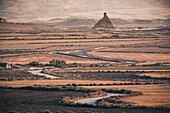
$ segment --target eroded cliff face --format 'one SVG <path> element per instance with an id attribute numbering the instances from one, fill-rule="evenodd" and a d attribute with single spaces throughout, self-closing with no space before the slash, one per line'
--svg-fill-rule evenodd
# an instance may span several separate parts
<path id="1" fill-rule="evenodd" d="M 107 15 L 105 11 L 104 16 L 104 17 L 94 25 L 93 29 L 96 28 L 107 28 L 112 29 L 116 28 L 114 24 L 113 26 L 113 24 Z"/>

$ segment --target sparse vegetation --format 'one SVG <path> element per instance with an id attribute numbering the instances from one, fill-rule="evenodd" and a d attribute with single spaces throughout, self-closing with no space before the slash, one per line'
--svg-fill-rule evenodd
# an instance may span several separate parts
<path id="1" fill-rule="evenodd" d="M 135 91 L 140 91 L 144 94 L 142 95 L 130 97 L 122 98 L 121 97 L 120 101 L 126 102 L 136 106 L 160 106 L 158 105 L 162 106 L 166 106 L 169 107 L 168 102 L 169 104 L 168 98 L 169 100 L 168 94 L 169 96 L 169 84 L 153 84 L 151 85 L 135 85 L 131 86 L 127 85 L 115 86 L 117 85 L 113 86 L 82 86 L 86 88 L 91 88 L 104 89 L 102 88 L 109 89 L 119 89 L 119 90 L 123 89 Z M 159 100 L 155 100 L 156 97 Z M 162 104 L 157 104 L 160 103 Z M 159 94 L 158 92 L 159 90 Z"/>
<path id="2" fill-rule="evenodd" d="M 60 60 L 56 59 L 57 60 L 53 59 L 53 60 L 48 62 L 50 63 L 46 65 L 58 67 L 62 67 L 66 66 L 66 62 L 64 60 Z"/>
<path id="3" fill-rule="evenodd" d="M 30 73 L 26 71 L 22 70 L 0 70 L 0 81 L 8 81 L 23 80 L 40 80 L 47 79 L 47 78 L 43 76 L 38 76 L 37 74 L 37 76 Z"/>
<path id="4" fill-rule="evenodd" d="M 29 63 L 31 64 L 29 65 L 34 66 L 39 66 L 40 65 L 39 62 L 35 61 Z"/>
<path id="5" fill-rule="evenodd" d="M 74 72 L 60 72 L 56 71 L 58 72 L 47 70 L 43 70 L 43 72 L 48 73 L 54 75 L 59 75 L 63 77 L 59 79 L 69 80 L 67 79 L 72 80 L 107 80 L 120 81 L 124 81 L 141 82 L 152 83 L 154 82 L 159 84 L 160 83 L 168 83 L 166 82 L 170 79 L 166 77 L 152 77 L 144 75 L 143 76 L 139 76 L 139 74 L 145 73 L 141 71 L 141 72 L 126 71 L 120 72 L 122 71 L 104 71 L 106 72 L 102 71 L 92 72 L 91 71 L 87 72 L 78 72 L 80 71 Z"/>
<path id="6" fill-rule="evenodd" d="M 112 19 L 113 22 L 118 24 L 119 30 L 97 30 L 91 30 L 91 26 L 68 26 L 22 23 L 14 23 L 10 22 L 4 23 L 0 23 L 0 62 L 9 63 L 13 67 L 7 70 L 0 68 L 0 78 L 1 82 L 0 97 L 0 112 L 17 112 L 62 113 L 73 112 L 77 113 L 88 112 L 97 112 L 120 113 L 124 112 L 129 113 L 133 112 L 142 113 L 146 112 L 153 113 L 169 112 L 169 108 L 164 106 L 169 106 L 169 72 L 170 66 L 169 53 L 169 29 L 167 25 L 169 21 L 168 19 L 164 20 L 140 20 L 128 21 L 124 19 Z M 106 92 L 115 93 L 125 93 L 125 96 L 113 97 L 105 98 L 97 101 L 96 105 L 74 103 L 74 100 L 107 95 Z M 30 70 L 43 69 L 42 73 L 48 73 L 52 75 L 60 76 L 59 80 L 52 80 L 42 76 L 33 75 L 26 70 L 30 68 Z M 74 24 L 78 25 L 82 23 L 86 25 L 93 23 L 95 20 L 77 19 L 71 19 L 70 21 L 66 20 L 64 24 Z M 148 28 L 159 28 L 151 30 Z M 159 23 L 159 25 L 153 24 L 154 23 Z M 167 26 L 160 27 L 165 24 Z M 90 89 L 92 88 L 99 88 L 97 89 Z"/>
<path id="7" fill-rule="evenodd" d="M 1 92 L 0 95 L 2 98 L 0 98 L 1 102 L 0 100 L 1 107 L 0 105 L 1 111 L 2 112 L 19 112 L 26 111 L 35 112 L 46 111 L 46 110 L 50 111 L 54 113 L 61 113 L 65 112 L 80 113 L 80 112 L 85 113 L 88 111 L 89 112 L 99 112 L 116 113 L 120 113 L 124 111 L 126 111 L 126 113 L 136 112 L 141 113 L 145 112 L 152 113 L 157 113 L 168 112 L 168 110 L 162 109 L 127 109 L 113 108 L 115 109 L 110 108 L 104 109 L 106 108 L 96 108 L 90 107 L 92 108 L 86 107 L 79 107 L 71 106 L 73 107 L 67 106 L 63 106 L 55 100 L 57 99 L 55 98 L 61 98 L 64 96 L 70 96 L 74 95 L 75 96 L 79 96 L 83 94 L 84 93 L 76 92 L 51 92 L 43 91 L 25 90 L 9 90 L 1 89 L 0 92 Z M 6 95 L 6 94 L 10 94 L 11 95 Z M 5 101 L 8 100 L 8 102 Z"/>
<path id="8" fill-rule="evenodd" d="M 118 93 L 127 94 L 126 97 L 129 96 L 133 96 L 142 95 L 142 92 L 140 92 L 122 89 L 122 90 L 105 89 L 98 90 L 94 89 L 87 89 L 80 87 L 63 87 L 59 88 L 55 87 L 57 88 L 50 87 L 34 86 L 18 87 L 5 87 L 1 86 L 0 89 L 13 89 L 28 90 L 45 91 L 72 91 L 81 92 L 85 92 L 85 94 L 77 97 L 78 96 L 65 96 L 60 99 L 58 99 L 58 102 L 65 105 L 76 105 L 74 106 L 78 105 L 76 104 L 72 101 L 78 100 L 84 98 L 89 98 L 96 97 L 107 96 L 106 92 L 113 93 Z M 89 107 L 94 105 L 86 105 L 89 106 Z M 106 105 L 105 107 L 107 107 Z"/>

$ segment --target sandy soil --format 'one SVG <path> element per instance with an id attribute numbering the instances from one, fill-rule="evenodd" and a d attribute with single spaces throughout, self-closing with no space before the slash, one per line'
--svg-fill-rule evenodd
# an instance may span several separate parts
<path id="1" fill-rule="evenodd" d="M 7 62 L 11 64 L 11 63 L 14 64 L 18 63 L 21 64 L 28 64 L 33 61 L 38 61 L 40 63 L 45 64 L 54 59 L 65 60 L 67 64 L 68 63 L 92 63 L 92 64 L 95 63 L 105 63 L 105 61 L 95 60 L 91 60 L 87 59 L 79 58 L 68 56 L 64 56 L 53 54 L 54 55 L 50 54 L 25 54 L 24 56 L 24 54 L 21 56 L 16 56 L 10 57 L 0 58 L 0 62 Z"/>
<path id="2" fill-rule="evenodd" d="M 141 61 L 145 61 L 152 64 L 153 63 L 159 63 L 157 62 L 161 63 L 166 62 L 170 62 L 170 54 L 161 54 L 145 53 L 117 53 L 101 52 L 88 52 L 88 54 L 96 56 L 105 57 L 119 59 L 134 60 Z"/>
<path id="3" fill-rule="evenodd" d="M 132 83 L 134 82 L 124 81 L 108 81 L 94 80 L 95 81 L 89 80 L 25 80 L 23 81 L 2 81 L 1 80 L 0 85 L 5 86 L 19 87 L 26 86 L 33 86 L 34 84 L 43 85 L 61 85 L 74 84 L 72 83 L 79 84 L 91 84 L 95 83 L 97 84 L 104 83 L 102 84 L 113 83 Z"/>

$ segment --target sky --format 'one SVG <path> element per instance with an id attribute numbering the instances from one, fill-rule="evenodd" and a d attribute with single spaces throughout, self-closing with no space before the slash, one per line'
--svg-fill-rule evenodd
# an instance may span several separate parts
<path id="1" fill-rule="evenodd" d="M 163 19 L 170 18 L 170 0 L 0 0 L 0 17 L 2 17 L 8 20 L 41 20 L 43 21 L 52 19 L 57 18 L 91 18 L 98 19 L 102 17 L 103 16 L 103 12 L 107 12 L 110 18 L 114 18 L 135 19 L 156 19 L 161 18 Z"/>

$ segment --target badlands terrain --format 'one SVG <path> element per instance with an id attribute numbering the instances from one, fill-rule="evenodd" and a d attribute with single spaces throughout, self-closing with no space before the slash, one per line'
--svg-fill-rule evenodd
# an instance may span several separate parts
<path id="1" fill-rule="evenodd" d="M 99 20 L 89 19 L 69 19 L 62 18 L 45 21 L 41 21 L 32 23 L 16 23 L 4 21 L 0 23 L 0 63 L 7 63 L 9 68 L 1 66 L 0 73 L 0 98 L 0 112 L 4 113 L 7 112 L 31 112 L 29 113 L 38 112 L 77 113 L 84 112 L 88 113 L 95 112 L 120 113 L 124 112 L 129 113 L 143 113 L 165 113 L 169 111 L 170 107 L 170 78 L 170 44 L 169 19 L 140 20 L 136 19 L 129 20 L 123 19 L 111 19 L 117 28 L 113 30 L 92 29 L 93 25 Z M 95 104 L 79 103 L 75 103 L 76 100 L 106 96 L 106 93 L 113 93 L 124 94 L 124 96 L 104 98 L 106 99 L 97 100 Z"/>

